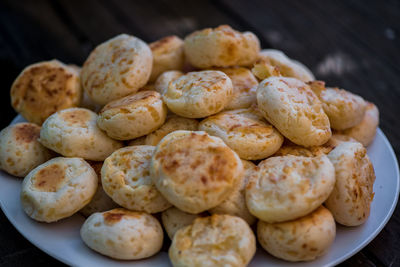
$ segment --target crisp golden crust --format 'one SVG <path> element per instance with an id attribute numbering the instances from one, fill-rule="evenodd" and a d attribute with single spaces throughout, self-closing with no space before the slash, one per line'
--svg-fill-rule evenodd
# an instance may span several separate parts
<path id="1" fill-rule="evenodd" d="M 123 207 L 131 210 L 144 211 L 150 213 L 155 213 L 160 212 L 170 207 L 172 205 L 159 193 L 150 177 L 150 160 L 154 151 L 154 146 L 132 146 L 122 148 L 116 151 L 105 160 L 101 172 L 101 177 L 104 190 L 114 201 Z"/>
<path id="2" fill-rule="evenodd" d="M 174 236 L 169 252 L 170 259 L 174 267 L 183 266 L 192 266 L 196 267 L 205 266 L 245 266 L 250 262 L 256 251 L 256 244 L 255 237 L 252 231 L 245 221 L 239 217 L 228 215 L 213 215 L 208 217 L 198 218 L 190 225 L 179 230 Z"/>
<path id="3" fill-rule="evenodd" d="M 250 161 L 242 160 L 242 162 L 244 169 L 244 174 L 240 178 L 240 180 L 233 192 L 223 202 L 217 206 L 208 211 L 212 214 L 227 214 L 240 217 L 246 221 L 250 226 L 257 220 L 249 211 L 246 205 L 245 193 L 245 189 L 249 181 L 253 176 L 254 172 L 256 168 L 256 165 Z"/>
<path id="4" fill-rule="evenodd" d="M 331 130 L 329 120 L 322 107 L 322 103 L 308 85 L 301 81 L 294 78 L 278 77 L 271 77 L 261 82 L 257 90 L 257 99 L 258 107 L 268 121 L 273 125 L 287 138 L 294 143 L 305 147 L 321 145 L 328 141 L 331 136 Z"/>
<path id="5" fill-rule="evenodd" d="M 255 177 L 251 179 L 246 189 L 246 201 L 248 209 L 253 215 L 266 222 L 273 223 L 296 219 L 309 213 L 321 205 L 330 196 L 335 184 L 335 171 L 333 166 L 326 155 L 315 157 L 290 156 L 272 157 L 259 163 L 257 169 L 254 173 Z"/>
<path id="6" fill-rule="evenodd" d="M 82 226 L 80 233 L 82 239 L 87 246 L 96 251 L 104 255 L 114 259 L 125 260 L 136 260 L 146 258 L 155 254 L 161 249 L 163 241 L 163 232 L 160 224 L 156 218 L 144 212 L 131 211 L 123 209 L 114 209 L 109 211 L 101 213 L 94 213 L 88 218 Z"/>
<path id="7" fill-rule="evenodd" d="M 225 106 L 225 110 L 230 110 L 248 108 L 253 104 L 256 103 L 256 92 L 258 84 L 257 80 L 249 69 L 240 67 L 234 67 L 230 68 L 223 68 L 215 69 L 225 73 L 231 79 L 233 87 L 231 101 Z"/>
<path id="8" fill-rule="evenodd" d="M 30 122 L 40 125 L 52 114 L 58 111 L 66 108 L 78 106 L 81 100 L 82 92 L 80 84 L 79 73 L 72 68 L 56 60 L 37 63 L 26 67 L 14 82 L 11 88 L 11 103 L 14 109 Z"/>
<path id="9" fill-rule="evenodd" d="M 96 113 L 87 109 L 81 108 L 71 108 L 69 109 L 61 110 L 49 117 L 42 126 L 39 140 L 42 145 L 66 157 L 81 157 L 85 159 L 97 161 L 102 161 L 118 148 L 122 147 L 122 143 L 112 139 L 99 129 L 96 122 L 98 117 Z"/>
<path id="10" fill-rule="evenodd" d="M 160 127 L 165 121 L 167 113 L 167 108 L 163 102 L 159 93 L 154 91 L 139 91 L 139 92 L 132 94 L 120 99 L 115 100 L 107 104 L 100 112 L 97 121 L 97 125 L 103 130 L 112 138 L 119 140 L 128 140 L 140 137 L 150 133 Z"/>
<path id="11" fill-rule="evenodd" d="M 154 86 L 154 90 L 158 92 L 162 95 L 163 95 L 167 92 L 169 84 L 169 83 L 174 81 L 180 77 L 184 75 L 184 73 L 180 71 L 174 70 L 170 70 L 172 71 L 167 71 L 158 76 L 157 80 L 155 82 Z"/>
<path id="12" fill-rule="evenodd" d="M 181 70 L 183 69 L 185 57 L 184 56 L 183 40 L 173 34 L 172 36 L 167 36 L 161 39 L 149 44 L 151 50 L 153 55 L 153 63 L 151 75 L 149 81 L 155 81 L 160 74 L 166 71 L 173 70 Z"/>
<path id="13" fill-rule="evenodd" d="M 173 237 L 178 230 L 182 228 L 191 224 L 197 218 L 201 216 L 200 214 L 192 214 L 182 211 L 175 207 L 172 207 L 162 212 L 161 217 L 162 223 L 166 232 L 172 241 Z"/>
<path id="14" fill-rule="evenodd" d="M 333 129 L 340 130 L 347 129 L 355 126 L 361 122 L 364 117 L 366 108 L 366 103 L 363 98 L 357 95 L 351 93 L 342 89 L 334 88 L 328 88 L 325 90 L 321 91 L 319 97 L 323 105 L 323 108 L 328 117 L 330 121 L 330 124 Z"/>
<path id="15" fill-rule="evenodd" d="M 159 128 L 153 132 L 147 135 L 144 142 L 145 145 L 150 145 L 155 146 L 160 142 L 163 137 L 170 133 L 174 131 L 180 130 L 197 131 L 198 129 L 198 124 L 199 124 L 197 120 L 193 119 L 186 118 L 175 115 L 170 115 L 166 120 L 164 124 Z"/>
<path id="16" fill-rule="evenodd" d="M 212 67 L 248 66 L 257 60 L 260 49 L 259 39 L 252 32 L 247 32 L 241 33 L 232 29 L 229 25 L 222 25 L 214 29 L 208 28 L 200 31 L 196 31 L 187 36 L 184 41 L 184 47 L 185 55 L 192 66 L 204 69 Z"/>
<path id="17" fill-rule="evenodd" d="M 278 68 L 279 72 L 282 76 L 288 77 L 292 77 L 300 80 L 304 82 L 307 82 L 315 80 L 315 78 L 311 71 L 307 67 L 301 63 L 295 60 L 288 58 L 282 51 L 271 49 L 265 49 L 260 51 L 259 58 L 266 61 L 271 65 Z"/>
<path id="18" fill-rule="evenodd" d="M 374 195 L 373 190 L 373 186 L 375 179 L 375 175 L 373 167 L 366 153 L 366 149 L 358 142 L 343 142 L 328 154 L 329 159 L 333 164 L 335 168 L 336 182 L 334 189 L 325 203 L 325 205 L 332 213 L 336 221 L 341 224 L 348 226 L 356 226 L 362 224 L 368 219 L 370 212 L 370 206 Z"/>
<path id="19" fill-rule="evenodd" d="M 338 131 L 338 133 L 348 136 L 355 139 L 359 142 L 363 144 L 365 147 L 372 143 L 376 134 L 376 130 L 379 124 L 379 112 L 377 107 L 373 103 L 367 102 L 365 114 L 361 122 L 355 126 L 348 129 L 342 131 Z"/>
<path id="20" fill-rule="evenodd" d="M 96 191 L 98 185 L 97 176 L 93 169 L 82 158 L 65 158 L 59 157 L 48 161 L 32 170 L 23 180 L 21 194 L 21 203 L 24 210 L 30 217 L 38 221 L 47 222 L 54 222 L 72 215 L 89 203 Z"/>
<path id="21" fill-rule="evenodd" d="M 238 156 L 227 146 L 219 138 L 210 136 L 205 132 L 187 131 L 175 131 L 164 137 L 157 146 L 151 161 L 151 176 L 158 189 L 170 203 L 182 210 L 191 213 L 198 213 L 216 206 L 229 196 L 236 185 L 243 171 L 243 166 Z"/>
<path id="22" fill-rule="evenodd" d="M 321 205 L 318 209 L 304 217 L 291 221 L 279 223 L 268 223 L 261 221 L 258 222 L 257 233 L 257 237 L 262 247 L 267 251 L 274 256 L 285 260 L 294 262 L 301 261 L 310 261 L 325 254 L 333 243 L 336 233 L 336 226 L 332 214 Z"/>
<path id="23" fill-rule="evenodd" d="M 18 124 L 11 125 L 7 127 L 0 132 L 0 169 L 5 171 L 10 174 L 20 177 L 24 177 L 34 168 L 50 159 L 53 155 L 53 153 L 39 143 L 38 138 L 40 134 L 40 126 L 32 123 L 16 123 Z"/>
<path id="24" fill-rule="evenodd" d="M 239 110 L 227 111 L 208 117 L 199 124 L 199 130 L 205 131 L 211 135 L 220 137 L 226 144 L 238 154 L 240 158 L 248 160 L 257 160 L 266 158 L 274 153 L 279 149 L 283 142 L 283 136 L 261 116 L 249 109 L 241 109 Z"/>
<path id="25" fill-rule="evenodd" d="M 229 77 L 221 71 L 200 71 L 198 72 L 190 72 L 169 83 L 168 88 L 163 97 L 163 99 L 171 111 L 181 116 L 189 118 L 202 118 L 219 112 L 228 104 L 231 99 L 232 93 L 232 83 Z"/>
<path id="26" fill-rule="evenodd" d="M 81 73 L 82 84 L 84 89 L 92 100 L 96 103 L 103 105 L 111 101 L 125 96 L 132 93 L 136 92 L 148 82 L 151 72 L 153 58 L 151 50 L 145 42 L 135 37 L 125 34 L 121 34 L 97 46 L 91 53 L 83 65 Z"/>

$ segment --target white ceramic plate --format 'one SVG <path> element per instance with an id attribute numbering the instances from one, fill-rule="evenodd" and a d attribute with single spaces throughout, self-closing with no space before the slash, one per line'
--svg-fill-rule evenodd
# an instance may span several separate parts
<path id="1" fill-rule="evenodd" d="M 36 222 L 25 215 L 21 207 L 19 199 L 21 180 L 0 171 L 0 202 L 2 210 L 10 221 L 23 236 L 40 249 L 57 259 L 69 265 L 78 266 L 153 266 L 170 266 L 167 252 L 162 252 L 150 258 L 140 261 L 116 261 L 98 254 L 86 247 L 80 238 L 79 231 L 85 218 L 77 214 L 60 222 L 49 224 Z M 393 213 L 397 202 L 399 190 L 399 170 L 396 158 L 392 148 L 382 131 L 379 128 L 375 140 L 368 148 L 368 154 L 375 168 L 376 180 L 374 187 L 375 196 L 371 209 L 371 214 L 366 223 L 358 227 L 343 227 L 338 225 L 335 242 L 327 254 L 315 261 L 302 263 L 292 263 L 279 260 L 274 258 L 260 248 L 249 266 L 309 266 L 332 266 L 340 263 L 356 253 L 369 243 L 383 228 Z M 22 121 L 21 117 L 17 117 L 12 123 Z"/>

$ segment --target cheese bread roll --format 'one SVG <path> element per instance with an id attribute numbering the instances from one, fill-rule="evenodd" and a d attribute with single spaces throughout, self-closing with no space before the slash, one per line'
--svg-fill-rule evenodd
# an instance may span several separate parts
<path id="1" fill-rule="evenodd" d="M 178 230 L 174 236 L 169 252 L 169 256 L 173 266 L 211 266 L 209 267 L 227 266 L 238 267 L 247 266 L 256 252 L 256 242 L 254 234 L 251 229 L 245 221 L 239 217 L 228 215 L 218 215 L 216 214 L 211 216 L 202 218 L 198 218 L 190 225 Z"/>
<path id="2" fill-rule="evenodd" d="M 301 81 L 294 78 L 278 77 L 271 77 L 262 81 L 259 85 L 257 91 L 257 101 L 259 110 L 263 113 L 264 117 L 282 133 L 287 138 L 294 143 L 305 147 L 321 145 L 328 141 L 331 136 L 331 130 L 329 120 L 323 109 L 321 102 L 308 85 Z"/>
<path id="3" fill-rule="evenodd" d="M 239 177 L 242 175 L 243 167 L 239 158 L 220 138 L 209 136 L 207 133 L 199 131 L 187 131 L 180 130 L 171 133 L 165 136 L 158 144 L 152 158 L 150 170 L 152 179 L 158 189 L 170 203 L 182 210 L 189 213 L 199 213 L 214 207 L 218 205 L 230 195 L 239 181 Z"/>
<path id="4" fill-rule="evenodd" d="M 87 162 L 80 158 L 69 158 L 57 157 L 46 162 L 32 170 L 23 180 L 21 192 L 21 201 L 22 207 L 26 214 L 37 221 L 46 222 L 54 222 L 72 215 L 88 204 L 94 195 L 98 185 L 96 173 Z"/>
<path id="5" fill-rule="evenodd" d="M 40 126 L 32 123 L 16 123 L 18 124 L 11 125 L 7 127 L 0 132 L 0 169 L 5 171 L 10 174 L 20 177 L 24 177 L 34 168 L 50 159 L 54 154 L 41 144 L 40 144 L 38 140 L 40 133 Z"/>
<path id="6" fill-rule="evenodd" d="M 270 223 L 281 222 L 296 219 L 309 213 L 321 205 L 330 196 L 335 184 L 335 171 L 333 166 L 327 156 L 323 155 L 316 157 L 308 157 L 290 156 L 272 157 L 259 163 L 255 172 L 255 178 L 251 179 L 246 189 L 246 201 L 248 209 L 253 215 L 266 222 Z"/>
<path id="7" fill-rule="evenodd" d="M 40 132 L 40 143 L 46 147 L 66 157 L 81 157 L 85 159 L 97 161 L 102 161 L 114 151 L 123 146 L 122 143 L 112 139 L 97 127 L 97 114 L 87 109 L 81 108 L 70 108 L 58 112 L 50 116 L 43 125 Z"/>
<path id="8" fill-rule="evenodd" d="M 40 125 L 52 114 L 60 110 L 72 107 L 79 106 L 82 96 L 82 91 L 80 83 L 79 72 L 75 69 L 64 64 L 57 60 L 51 60 L 37 63 L 26 67 L 16 79 L 12 85 L 10 94 L 11 96 L 11 103 L 14 109 L 30 122 Z"/>
<path id="9" fill-rule="evenodd" d="M 96 103 L 103 105 L 113 100 L 121 98 L 132 93 L 136 92 L 148 82 L 151 72 L 153 61 L 152 53 L 148 45 L 138 38 L 125 34 L 121 34 L 99 45 L 92 51 L 82 67 L 81 74 L 82 84 L 84 89 L 92 100 Z"/>

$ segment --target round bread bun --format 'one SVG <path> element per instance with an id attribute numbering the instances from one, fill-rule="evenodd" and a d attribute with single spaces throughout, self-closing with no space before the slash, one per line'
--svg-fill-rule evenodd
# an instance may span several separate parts
<path id="1" fill-rule="evenodd" d="M 355 226 L 363 224 L 368 218 L 370 213 L 370 206 L 374 195 L 373 190 L 373 186 L 375 179 L 375 175 L 374 170 L 364 147 L 359 142 L 343 142 L 328 154 L 329 159 L 333 164 L 335 168 L 336 182 L 335 186 L 331 194 L 324 204 L 332 213 L 336 221 L 341 224 L 347 226 Z"/>
<path id="2" fill-rule="evenodd" d="M 281 146 L 284 139 L 282 135 L 260 115 L 248 109 L 241 109 L 239 110 L 227 111 L 208 117 L 199 124 L 199 130 L 205 131 L 211 135 L 220 137 L 226 144 L 238 154 L 240 158 L 248 160 L 257 160 L 266 158 L 276 152 Z"/>
<path id="3" fill-rule="evenodd" d="M 102 131 L 97 126 L 97 114 L 87 109 L 81 108 L 70 108 L 68 109 L 62 110 L 50 116 L 44 123 L 41 129 L 39 142 L 46 147 L 66 157 L 81 157 L 85 159 L 97 161 L 102 161 L 117 149 L 123 146 L 122 143 L 110 138 Z"/>
<path id="4" fill-rule="evenodd" d="M 146 258 L 156 254 L 161 249 L 163 242 L 163 232 L 160 224 L 157 219 L 151 215 L 144 212 L 131 211 L 119 208 L 105 212 L 92 214 L 84 223 L 81 228 L 80 233 L 82 239 L 87 246 L 99 253 L 118 260 L 136 260 Z"/>
<path id="5" fill-rule="evenodd" d="M 228 104 L 231 99 L 232 93 L 232 83 L 229 77 L 221 71 L 200 71 L 198 72 L 190 72 L 169 83 L 168 88 L 163 97 L 163 99 L 171 111 L 183 117 L 192 118 L 203 118 L 219 112 Z"/>
<path id="6" fill-rule="evenodd" d="M 331 136 L 331 131 L 328 116 L 324 113 L 321 102 L 308 85 L 301 81 L 294 78 L 278 77 L 271 77 L 262 81 L 258 87 L 257 92 L 257 99 L 258 107 L 268 121 L 278 129 L 280 133 L 294 143 L 305 147 L 321 145 L 328 141 Z"/>
<path id="7" fill-rule="evenodd" d="M 154 90 L 158 92 L 162 95 L 164 95 L 168 89 L 169 83 L 174 81 L 180 77 L 184 75 L 184 73 L 180 71 L 176 70 L 173 70 L 164 72 L 160 75 L 159 75 L 154 85 Z"/>
<path id="8" fill-rule="evenodd" d="M 69 158 L 57 157 L 46 162 L 32 170 L 23 180 L 21 192 L 21 201 L 22 207 L 26 214 L 35 220 L 50 223 L 71 216 L 90 202 L 96 191 L 98 183 L 96 173 L 87 162 L 80 158 Z"/>
<path id="9" fill-rule="evenodd" d="M 376 130 L 379 124 L 379 112 L 377 107 L 373 103 L 367 102 L 366 110 L 363 119 L 360 123 L 355 126 L 339 132 L 339 133 L 353 138 L 365 146 L 365 147 L 372 143 L 376 134 Z"/>
<path id="10" fill-rule="evenodd" d="M 315 78 L 313 74 L 306 66 L 299 62 L 295 60 L 289 58 L 281 51 L 273 49 L 262 49 L 259 54 L 259 58 L 268 62 L 273 66 L 278 68 L 281 75 L 287 77 L 292 77 L 300 80 L 304 82 L 307 82 L 315 80 Z"/>
<path id="11" fill-rule="evenodd" d="M 148 82 L 151 73 L 153 58 L 152 53 L 148 45 L 138 38 L 125 34 L 121 34 L 99 45 L 92 51 L 82 67 L 81 76 L 83 88 L 94 102 L 103 105 L 113 100 L 121 98 L 125 96 L 136 92 Z"/>
<path id="12" fill-rule="evenodd" d="M 302 261 L 310 261 L 325 254 L 333 243 L 336 233 L 336 226 L 332 215 L 328 209 L 320 206 L 317 210 L 299 219 L 280 223 L 267 223 L 260 220 L 257 227 L 257 237 L 262 247 L 269 253 L 278 258 L 293 262 Z"/>
<path id="13" fill-rule="evenodd" d="M 231 101 L 225 106 L 225 110 L 230 110 L 248 108 L 252 105 L 256 103 L 256 92 L 258 84 L 258 81 L 249 69 L 240 67 L 222 68 L 216 69 L 223 72 L 231 79 L 233 87 Z"/>
<path id="14" fill-rule="evenodd" d="M 159 93 L 154 91 L 141 91 L 116 100 L 115 100 L 107 104 L 100 112 L 97 121 L 98 127 L 105 131 L 111 138 L 119 140 L 128 140 L 140 137 L 149 133 L 150 133 L 160 127 L 165 121 L 167 113 L 167 108 L 163 102 Z"/>
<path id="15" fill-rule="evenodd" d="M 88 217 L 92 214 L 96 212 L 101 212 L 113 209 L 119 207 L 105 192 L 102 186 L 101 179 L 101 170 L 103 163 L 104 162 L 94 161 L 88 161 L 88 162 L 95 172 L 97 176 L 98 180 L 98 186 L 95 194 L 90 202 L 83 208 L 79 211 L 83 216 Z"/>
<path id="16" fill-rule="evenodd" d="M 241 33 L 233 29 L 227 25 L 222 25 L 216 28 L 207 28 L 200 31 L 196 31 L 187 36 L 184 40 L 184 47 L 185 55 L 191 65 L 199 68 L 206 69 L 212 67 L 248 66 L 256 61 L 260 50 L 260 46 L 258 38 L 252 32 L 245 32 Z"/>
<path id="17" fill-rule="evenodd" d="M 50 159 L 54 154 L 38 142 L 38 138 L 40 134 L 40 126 L 32 123 L 16 123 L 18 124 L 11 125 L 3 129 L 0 133 L 0 169 L 3 170 L 12 175 L 20 177 L 24 177 L 34 168 Z"/>
<path id="18" fill-rule="evenodd" d="M 180 130 L 171 133 L 165 136 L 158 144 L 152 158 L 150 170 L 152 179 L 158 189 L 168 201 L 178 208 L 186 212 L 195 214 L 205 211 L 218 205 L 229 196 L 236 186 L 243 171 L 243 166 L 237 154 L 230 149 L 220 138 L 210 136 L 206 133 L 201 131 L 187 131 Z"/>
<path id="19" fill-rule="evenodd" d="M 176 232 L 169 250 L 169 256 L 173 266 L 201 266 L 205 267 L 226 266 L 238 267 L 247 266 L 256 252 L 256 242 L 254 234 L 249 226 L 244 220 L 239 217 L 228 215 L 218 215 L 216 214 L 211 216 L 202 218 L 197 218 L 192 224 L 181 229 Z"/>
<path id="20" fill-rule="evenodd" d="M 155 148 L 154 146 L 131 146 L 119 149 L 109 156 L 104 162 L 101 172 L 102 182 L 104 190 L 115 202 L 121 206 L 130 210 L 143 211 L 150 213 L 157 213 L 167 209 L 172 205 L 159 193 L 150 177 L 150 172 L 149 168 L 151 158 Z"/>
<path id="21" fill-rule="evenodd" d="M 257 169 L 254 173 L 255 177 L 251 179 L 246 188 L 246 203 L 249 210 L 253 215 L 266 222 L 271 223 L 293 220 L 306 215 L 321 205 L 330 195 L 335 185 L 335 171 L 333 166 L 326 155 L 322 155 L 317 157 L 304 157 L 287 155 L 289 156 L 271 157 L 259 163 Z"/>
<path id="22" fill-rule="evenodd" d="M 78 106 L 81 100 L 82 94 L 80 83 L 79 73 L 74 69 L 56 60 L 51 60 L 37 63 L 26 67 L 16 79 L 12 85 L 10 94 L 11 96 L 11 104 L 15 110 L 23 116 L 27 121 L 41 125 L 51 114 L 63 109 Z"/>
<path id="23" fill-rule="evenodd" d="M 231 194 L 221 203 L 217 206 L 208 211 L 212 214 L 227 214 L 240 217 L 246 221 L 250 226 L 257 220 L 249 211 L 246 205 L 245 193 L 245 189 L 254 172 L 256 168 L 256 165 L 250 161 L 242 160 L 242 162 L 244 169 L 244 174 L 240 178 L 240 180 L 237 186 Z"/>
<path id="24" fill-rule="evenodd" d="M 351 93 L 342 89 L 334 88 L 328 88 L 321 92 L 319 97 L 323 105 L 323 108 L 329 119 L 331 127 L 334 129 L 339 130 L 347 129 L 355 126 L 360 123 L 363 119 L 365 114 L 366 107 L 366 103 L 363 98 L 357 95 Z"/>
<path id="25" fill-rule="evenodd" d="M 184 54 L 184 50 L 183 46 L 184 44 L 183 40 L 173 34 L 172 36 L 168 36 L 149 44 L 151 50 L 153 55 L 153 65 L 151 74 L 150 81 L 155 81 L 160 74 L 166 71 L 173 70 L 182 70 L 184 63 L 185 59 Z"/>
<path id="26" fill-rule="evenodd" d="M 193 119 L 186 118 L 175 115 L 170 115 L 166 120 L 164 124 L 159 128 L 153 132 L 147 135 L 145 139 L 145 145 L 150 145 L 155 146 L 160 142 L 163 137 L 172 132 L 178 130 L 183 130 L 194 131 L 198 130 L 198 124 L 199 124 L 197 120 Z"/>
<path id="27" fill-rule="evenodd" d="M 192 214 L 182 211 L 175 207 L 172 207 L 162 212 L 161 217 L 162 223 L 166 232 L 172 241 L 173 237 L 178 230 L 182 228 L 191 224 L 197 218 L 201 216 L 200 214 Z"/>

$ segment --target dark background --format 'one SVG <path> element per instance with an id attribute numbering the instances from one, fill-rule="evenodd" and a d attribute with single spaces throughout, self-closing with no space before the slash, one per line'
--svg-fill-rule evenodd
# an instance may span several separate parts
<path id="1" fill-rule="evenodd" d="M 82 64 L 89 53 L 96 45 L 120 33 L 128 33 L 149 42 L 174 34 L 183 38 L 186 34 L 201 28 L 227 24 L 240 31 L 253 31 L 259 38 L 263 48 L 274 48 L 282 50 L 289 56 L 308 65 L 318 79 L 326 81 L 328 86 L 338 86 L 354 92 L 375 103 L 380 111 L 381 126 L 398 155 L 400 151 L 400 48 L 400 1 L 291 1 L 287 0 L 271 1 L 252 0 L 188 1 L 180 0 L 166 1 L 127 1 L 111 0 L 69 1 L 65 0 L 45 1 L 0 1 L 0 35 L 1 119 L 1 128 L 7 126 L 16 114 L 10 106 L 9 90 L 13 81 L 25 66 L 40 61 L 56 58 L 66 63 Z M 393 216 L 381 233 L 367 247 L 347 261 L 341 266 L 400 266 L 400 211 L 398 206 Z M 0 211 L 0 266 L 31 266 L 39 264 L 60 264 L 22 238 Z"/>

